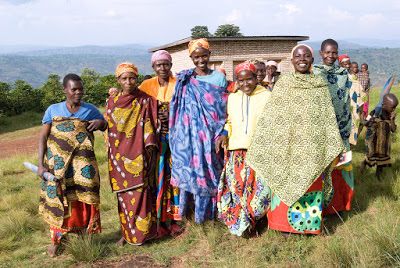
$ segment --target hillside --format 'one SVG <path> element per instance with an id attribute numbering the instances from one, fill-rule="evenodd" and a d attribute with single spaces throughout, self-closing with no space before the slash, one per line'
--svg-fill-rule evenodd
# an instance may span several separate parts
<path id="1" fill-rule="evenodd" d="M 80 74 L 82 70 L 86 67 L 93 69 L 103 75 L 112 74 L 118 64 L 124 61 L 132 61 L 138 67 L 140 74 L 150 74 L 154 72 L 150 66 L 151 54 L 147 52 L 147 48 L 157 46 L 154 44 L 130 44 L 132 45 L 114 46 L 91 46 L 69 47 L 34 47 L 30 50 L 24 46 L 17 46 L 13 48 L 0 45 L 0 81 L 12 83 L 16 80 L 20 79 L 24 80 L 35 87 L 39 87 L 46 81 L 49 74 L 57 74 L 62 77 L 69 72 L 74 72 Z M 359 63 L 368 63 L 370 67 L 371 81 L 373 87 L 381 87 L 392 73 L 400 73 L 400 48 L 374 48 L 370 47 L 382 45 L 383 40 L 372 40 L 355 41 L 343 40 L 339 41 L 340 49 L 340 54 L 346 53 L 350 55 L 352 61 L 356 61 Z M 320 63 L 321 59 L 318 53 L 320 46 L 320 41 L 316 42 L 306 42 L 315 50 L 315 63 Z M 395 46 L 397 41 L 387 41 L 388 46 Z"/>

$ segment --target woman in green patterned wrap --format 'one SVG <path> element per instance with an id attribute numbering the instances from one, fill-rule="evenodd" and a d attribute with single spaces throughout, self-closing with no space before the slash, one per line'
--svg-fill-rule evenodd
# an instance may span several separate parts
<path id="1" fill-rule="evenodd" d="M 269 228 L 284 232 L 297 233 L 320 233 L 322 229 L 322 211 L 325 192 L 329 192 L 331 184 L 330 177 L 325 175 L 332 162 L 344 149 L 343 143 L 339 133 L 335 115 L 327 85 L 321 77 L 309 72 L 314 59 L 312 49 L 305 45 L 298 45 L 292 51 L 292 63 L 295 69 L 291 73 L 282 77 L 275 86 L 271 96 L 265 106 L 254 133 L 247 153 L 246 160 L 259 176 L 263 178 L 271 190 L 271 206 L 268 212 L 268 222 Z"/>
<path id="2" fill-rule="evenodd" d="M 99 207 L 100 199 L 99 192 L 100 184 L 98 167 L 94 151 L 94 141 L 93 130 L 104 130 L 107 126 L 103 116 L 95 106 L 81 101 L 84 93 L 82 80 L 77 74 L 69 74 L 64 77 L 63 84 L 63 91 L 66 96 L 66 101 L 51 105 L 46 111 L 42 121 L 42 129 L 39 141 L 38 174 L 42 179 L 41 191 L 39 203 L 39 213 L 43 215 L 44 220 L 49 223 L 52 242 L 47 252 L 53 258 L 62 239 L 69 232 L 81 233 L 85 232 L 92 233 L 101 233 Z M 48 181 L 42 176 L 47 170 L 59 178 L 59 182 Z"/>

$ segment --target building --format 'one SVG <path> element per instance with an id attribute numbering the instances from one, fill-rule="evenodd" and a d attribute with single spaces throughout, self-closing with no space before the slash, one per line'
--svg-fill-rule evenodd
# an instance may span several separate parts
<path id="1" fill-rule="evenodd" d="M 273 60 L 278 63 L 278 72 L 287 73 L 291 70 L 290 54 L 292 49 L 300 41 L 308 40 L 309 36 L 244 36 L 242 37 L 213 37 L 207 38 L 210 44 L 211 54 L 209 68 L 215 69 L 221 66 L 226 70 L 228 80 L 234 80 L 234 70 L 237 64 L 250 59 L 255 59 L 263 61 Z M 172 72 L 175 73 L 185 69 L 193 68 L 194 65 L 189 56 L 188 47 L 188 43 L 195 38 L 189 37 L 164 45 L 149 49 L 148 52 L 154 52 L 162 49 L 166 50 L 171 54 L 173 61 Z"/>

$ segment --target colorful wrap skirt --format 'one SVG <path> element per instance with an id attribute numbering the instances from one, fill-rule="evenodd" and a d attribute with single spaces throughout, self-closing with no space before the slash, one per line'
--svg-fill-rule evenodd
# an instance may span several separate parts
<path id="1" fill-rule="evenodd" d="M 68 233 L 76 233 L 80 234 L 84 233 L 97 234 L 101 233 L 100 213 L 99 204 L 88 204 L 81 202 L 77 201 L 68 202 L 68 207 L 65 207 L 65 212 L 63 224 L 61 228 L 57 227 L 53 225 L 50 225 L 50 229 L 52 244 L 59 244 L 64 236 Z"/>
<path id="2" fill-rule="evenodd" d="M 352 199 L 354 194 L 354 179 L 352 162 L 345 164 L 338 167 L 335 167 L 331 174 L 332 178 L 332 186 L 333 190 L 330 196 L 325 198 L 324 203 L 324 214 L 334 214 L 337 212 L 345 210 L 350 210 L 351 206 Z"/>
<path id="3" fill-rule="evenodd" d="M 290 206 L 289 206 L 282 202 L 278 196 L 271 190 L 271 205 L 268 211 L 267 215 L 269 228 L 280 231 L 292 233 L 311 234 L 317 234 L 321 233 L 322 229 L 323 205 L 324 196 L 323 181 L 324 175 L 322 174 L 311 186 L 303 196 L 296 202 Z"/>
<path id="4" fill-rule="evenodd" d="M 179 188 L 171 185 L 170 181 L 171 179 L 171 169 L 172 167 L 171 154 L 168 142 L 168 134 L 165 135 L 163 134 L 159 145 L 158 164 L 157 196 L 156 204 L 157 216 L 158 220 L 164 223 L 168 219 L 177 220 L 181 220 L 178 214 L 179 208 Z"/>
<path id="5" fill-rule="evenodd" d="M 121 233 L 126 242 L 133 245 L 140 245 L 147 240 L 154 238 L 157 234 L 157 227 L 155 215 L 155 204 L 151 187 L 146 183 L 145 185 L 128 191 L 117 193 L 118 205 L 118 211 L 120 219 Z"/>
<path id="6" fill-rule="evenodd" d="M 240 150 L 227 151 L 226 156 L 226 163 L 222 172 L 218 190 L 217 205 L 219 213 L 222 219 L 226 224 L 232 234 L 240 236 L 248 229 L 254 229 L 257 220 L 265 214 L 270 204 L 270 190 L 248 165 L 245 163 L 246 150 L 238 149 Z"/>

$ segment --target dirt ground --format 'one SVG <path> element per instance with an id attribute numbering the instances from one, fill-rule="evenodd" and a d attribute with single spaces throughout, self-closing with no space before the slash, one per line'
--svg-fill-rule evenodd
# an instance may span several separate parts
<path id="1" fill-rule="evenodd" d="M 37 152 L 40 133 L 40 131 L 36 131 L 30 135 L 28 136 L 30 137 L 15 137 L 12 141 L 8 141 L 0 140 L 0 159 L 5 158 L 12 156 Z"/>

